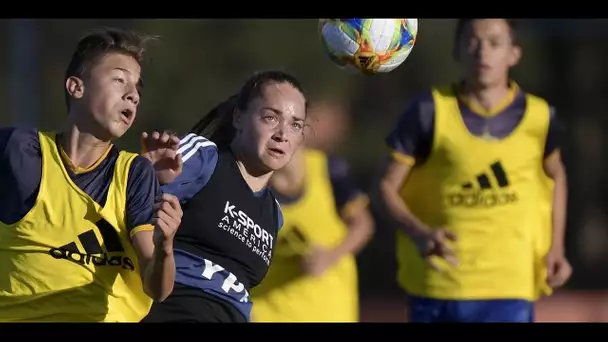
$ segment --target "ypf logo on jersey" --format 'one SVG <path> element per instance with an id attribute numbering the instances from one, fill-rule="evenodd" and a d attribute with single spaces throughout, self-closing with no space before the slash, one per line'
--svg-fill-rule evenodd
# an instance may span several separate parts
<path id="1" fill-rule="evenodd" d="M 262 258 L 267 265 L 269 265 L 272 253 L 273 240 L 273 236 L 255 222 L 243 211 L 239 209 L 230 201 L 226 201 L 223 216 L 221 220 L 218 224 L 219 228 L 224 230 L 247 246 L 251 251 Z"/>
<path id="2" fill-rule="evenodd" d="M 506 172 L 503 167 L 501 162 L 498 161 L 490 165 L 490 173 L 482 173 L 476 176 L 475 182 L 467 182 L 461 185 L 461 190 L 448 194 L 447 198 L 449 206 L 460 207 L 493 207 L 507 205 L 517 201 L 516 193 L 509 188 L 510 183 Z"/>
<path id="3" fill-rule="evenodd" d="M 103 240 L 103 244 L 100 243 L 93 229 L 87 231 L 77 236 L 77 241 L 73 241 L 63 246 L 49 249 L 49 254 L 56 259 L 65 259 L 83 265 L 94 265 L 100 267 L 120 267 L 131 271 L 135 270 L 134 264 L 132 260 L 124 255 L 125 251 L 121 243 L 117 232 L 106 220 L 102 219 L 95 224 Z M 84 251 L 79 250 L 78 241 Z"/>

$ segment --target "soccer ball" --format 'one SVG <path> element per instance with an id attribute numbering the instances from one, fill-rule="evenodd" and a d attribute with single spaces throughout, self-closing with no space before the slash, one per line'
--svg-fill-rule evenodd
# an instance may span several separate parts
<path id="1" fill-rule="evenodd" d="M 418 19 L 319 19 L 319 31 L 324 48 L 332 62 L 343 68 L 355 69 L 366 74 L 386 73 L 395 69 L 405 61 L 414 47 L 418 31 Z"/>

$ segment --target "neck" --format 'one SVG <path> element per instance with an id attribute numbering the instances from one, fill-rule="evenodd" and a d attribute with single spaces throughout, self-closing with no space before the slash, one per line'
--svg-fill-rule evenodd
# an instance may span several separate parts
<path id="1" fill-rule="evenodd" d="M 298 151 L 287 165 L 281 169 L 275 172 L 270 180 L 270 184 L 275 191 L 287 196 L 295 196 L 301 193 L 304 187 L 306 175 L 306 171 L 301 151 Z"/>
<path id="2" fill-rule="evenodd" d="M 61 133 L 60 144 L 67 156 L 70 160 L 71 164 L 80 168 L 88 168 L 95 164 L 104 154 L 112 143 L 109 141 L 103 141 L 97 138 L 92 134 L 85 131 L 77 124 L 73 122 L 69 122 L 65 128 Z"/>
<path id="3" fill-rule="evenodd" d="M 504 81 L 492 86 L 483 86 L 470 82 L 464 82 L 461 88 L 462 95 L 470 102 L 483 108 L 486 110 L 491 110 L 501 103 L 509 93 L 510 86 L 508 81 Z"/>
<path id="4" fill-rule="evenodd" d="M 248 162 L 248 159 L 245 152 L 244 154 L 237 144 L 233 143 L 232 142 L 231 147 L 232 151 L 234 154 L 237 164 L 242 176 L 252 191 L 256 192 L 260 191 L 266 187 L 274 171 L 268 170 L 262 170 L 263 168 L 256 167 L 254 163 Z"/>

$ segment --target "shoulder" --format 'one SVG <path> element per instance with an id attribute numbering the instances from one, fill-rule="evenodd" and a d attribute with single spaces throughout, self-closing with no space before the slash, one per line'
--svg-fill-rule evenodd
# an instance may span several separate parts
<path id="1" fill-rule="evenodd" d="M 327 158 L 327 164 L 330 176 L 340 175 L 344 175 L 348 173 L 349 171 L 349 165 L 347 161 L 345 159 L 335 155 L 328 155 Z"/>
<path id="2" fill-rule="evenodd" d="M 181 174 L 171 183 L 162 186 L 163 192 L 174 194 L 182 201 L 186 201 L 190 199 L 204 187 L 208 183 L 215 171 L 219 157 L 217 145 L 213 142 L 204 137 L 194 133 L 190 133 L 181 138 L 178 151 L 182 156 L 183 166 Z"/>
<path id="3" fill-rule="evenodd" d="M 42 175 L 42 164 L 40 142 L 37 130 L 33 128 L 15 127 L 0 128 L 0 189 L 11 196 L 0 196 L 0 221 L 7 223 L 17 222 L 31 209 L 36 199 Z"/>
<path id="4" fill-rule="evenodd" d="M 130 175 L 139 176 L 143 174 L 150 174 L 154 175 L 155 171 L 153 166 L 150 160 L 140 155 L 135 155 L 130 165 L 129 170 Z"/>
<path id="5" fill-rule="evenodd" d="M 553 105 L 549 103 L 548 102 L 549 112 L 549 120 L 552 121 L 557 120 L 557 116 L 556 107 Z"/>
<path id="6" fill-rule="evenodd" d="M 40 150 L 40 140 L 37 128 L 12 126 L 14 127 L 6 127 L 0 128 L 0 146 L 5 150 L 14 150 L 29 149 Z"/>
<path id="7" fill-rule="evenodd" d="M 406 156 L 424 159 L 431 141 L 434 133 L 435 111 L 434 90 L 428 88 L 426 91 L 419 93 L 410 101 L 387 137 L 385 141 L 392 150 Z"/>
<path id="8" fill-rule="evenodd" d="M 549 111 L 549 120 L 550 124 L 555 124 L 558 120 L 556 106 L 547 99 L 543 97 L 533 93 L 521 90 L 519 91 L 525 96 L 527 104 L 530 105 L 530 100 L 547 107 Z"/>
<path id="9" fill-rule="evenodd" d="M 38 130 L 34 128 L 24 127 L 7 127 L 3 128 L 0 128 L 0 157 L 3 161 L 4 167 L 23 167 L 24 162 L 30 167 L 34 166 L 30 163 L 41 163 L 41 148 Z"/>
<path id="10" fill-rule="evenodd" d="M 280 204 L 272 192 L 273 191 L 269 191 L 273 200 L 276 214 L 277 225 L 278 231 L 282 228 L 284 224 L 284 220 L 281 207 Z"/>
<path id="11" fill-rule="evenodd" d="M 181 138 L 179 146 L 178 153 L 182 154 L 182 160 L 185 162 L 191 158 L 197 156 L 200 158 L 202 154 L 206 156 L 211 155 L 217 155 L 218 151 L 217 145 L 212 141 L 202 136 L 195 133 L 189 133 Z"/>
<path id="12" fill-rule="evenodd" d="M 127 227 L 130 232 L 138 228 L 152 223 L 153 207 L 156 197 L 159 193 L 160 188 L 153 165 L 147 158 L 136 155 L 131 162 L 129 170 L 129 175 L 127 183 Z"/>
<path id="13" fill-rule="evenodd" d="M 435 104 L 434 96 L 433 94 L 435 90 L 441 91 L 442 87 L 438 88 L 431 88 L 421 92 L 415 94 L 408 104 L 405 111 L 413 114 L 417 114 L 422 116 L 434 114 Z"/>
<path id="14" fill-rule="evenodd" d="M 328 154 L 323 151 L 309 148 L 304 151 L 307 162 L 307 168 L 319 168 L 327 171 L 330 179 L 342 177 L 349 173 L 349 165 L 347 161 L 343 158 L 339 156 L 331 154 Z"/>
<path id="15" fill-rule="evenodd" d="M 144 198 L 150 194 L 148 193 L 155 193 L 159 185 L 154 167 L 148 159 L 137 154 L 133 159 L 129 167 L 127 182 L 127 198 L 133 199 L 134 198 Z"/>
<path id="16" fill-rule="evenodd" d="M 416 94 L 407 104 L 401 116 L 398 124 L 398 128 L 403 129 L 410 130 L 414 127 L 423 128 L 430 126 L 433 121 L 435 114 L 435 101 L 433 93 L 435 88 L 429 89 Z"/>

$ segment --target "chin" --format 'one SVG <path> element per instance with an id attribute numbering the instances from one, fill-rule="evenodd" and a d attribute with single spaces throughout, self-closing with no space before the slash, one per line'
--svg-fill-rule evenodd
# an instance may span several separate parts
<path id="1" fill-rule="evenodd" d="M 501 83 L 501 79 L 492 75 L 479 75 L 477 79 L 477 84 L 483 88 L 487 88 L 495 86 Z"/>
<path id="2" fill-rule="evenodd" d="M 262 158 L 262 163 L 265 168 L 267 168 L 269 172 L 271 171 L 275 171 L 279 170 L 284 167 L 288 164 L 289 160 L 287 156 L 283 156 L 285 157 L 278 159 L 270 157 L 268 157 Z"/>
<path id="3" fill-rule="evenodd" d="M 113 140 L 116 139 L 120 138 L 127 132 L 130 127 L 123 124 L 117 124 L 119 125 L 114 125 L 110 127 L 108 127 L 107 131 Z"/>
<path id="4" fill-rule="evenodd" d="M 109 132 L 112 138 L 113 139 L 117 139 L 122 137 L 126 132 L 126 130 L 114 130 Z"/>
<path id="5" fill-rule="evenodd" d="M 102 132 L 102 136 L 98 137 L 100 140 L 107 141 L 112 141 L 121 138 L 126 132 L 126 130 L 114 129 L 111 128 L 104 131 L 106 132 Z"/>

